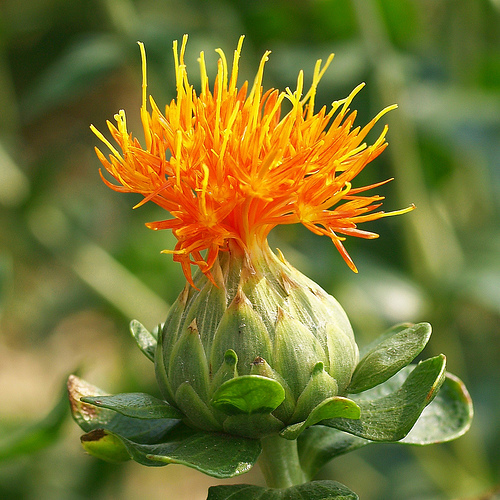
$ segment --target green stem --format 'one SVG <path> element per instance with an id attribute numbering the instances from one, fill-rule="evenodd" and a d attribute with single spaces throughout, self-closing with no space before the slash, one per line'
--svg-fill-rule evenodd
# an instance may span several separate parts
<path id="1" fill-rule="evenodd" d="M 300 465 L 296 440 L 288 440 L 277 435 L 261 438 L 262 452 L 259 459 L 259 464 L 265 478 L 267 486 L 273 488 L 286 488 L 291 486 L 305 483 L 308 480 Z"/>

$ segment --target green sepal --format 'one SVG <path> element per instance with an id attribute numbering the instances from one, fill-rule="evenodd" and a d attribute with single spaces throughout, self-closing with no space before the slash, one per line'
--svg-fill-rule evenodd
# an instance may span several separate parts
<path id="1" fill-rule="evenodd" d="M 291 440 L 296 439 L 305 430 L 309 427 L 327 419 L 339 418 L 348 419 L 360 419 L 360 407 L 353 401 L 343 397 L 336 396 L 324 400 L 313 409 L 305 421 L 290 425 L 281 431 L 280 435 L 285 438 Z"/>
<path id="2" fill-rule="evenodd" d="M 109 409 L 97 406 L 81 401 L 81 398 L 98 395 L 100 398 L 105 392 L 75 376 L 71 375 L 68 380 L 68 391 L 73 418 L 86 433 L 94 430 L 100 429 L 119 434 L 140 443 L 154 443 L 160 441 L 175 427 L 181 422 L 177 419 L 166 418 L 152 419 L 142 419 L 126 416 Z"/>
<path id="3" fill-rule="evenodd" d="M 273 279 L 269 275 L 265 276 L 259 270 L 253 274 L 248 273 L 242 281 L 241 286 L 244 294 L 254 306 L 269 332 L 272 339 L 276 321 L 275 312 L 278 305 L 282 305 L 283 301 L 283 297 L 278 293 L 273 285 Z M 282 288 L 278 286 L 278 289 Z"/>
<path id="4" fill-rule="evenodd" d="M 188 382 L 203 401 L 208 401 L 209 385 L 209 370 L 207 361 L 197 326 L 196 322 L 194 319 L 184 330 L 172 349 L 168 372 L 168 380 L 174 392 L 184 383 Z M 176 404 L 178 402 L 176 394 Z"/>
<path id="5" fill-rule="evenodd" d="M 332 323 L 325 326 L 329 366 L 328 372 L 337 382 L 339 394 L 347 394 L 346 388 L 350 383 L 353 372 L 358 361 L 359 355 L 358 348 L 352 337 L 348 335 L 345 330 Z"/>
<path id="6" fill-rule="evenodd" d="M 289 315 L 281 309 L 278 309 L 278 318 L 276 324 L 273 358 L 275 363 L 270 363 L 283 377 L 292 391 L 293 396 L 297 399 L 303 391 L 309 381 L 312 372 L 314 367 L 320 361 L 324 363 L 327 361 L 325 353 L 320 343 L 314 336 L 308 328 L 299 321 Z"/>
<path id="7" fill-rule="evenodd" d="M 163 418 L 170 419 L 182 419 L 183 415 L 180 411 L 161 400 L 144 393 L 127 393 L 108 396 L 82 397 L 81 401 L 103 408 L 109 409 L 129 417 L 141 419 L 159 419 Z"/>
<path id="8" fill-rule="evenodd" d="M 338 418 L 323 421 L 324 424 L 369 440 L 390 442 L 399 440 L 407 435 L 424 409 L 434 398 L 445 379 L 445 359 L 444 354 L 421 362 L 414 368 L 400 389 L 388 395 L 378 399 L 356 399 L 361 410 L 361 417 L 357 420 Z"/>
<path id="9" fill-rule="evenodd" d="M 186 309 L 189 299 L 193 292 L 191 285 L 187 284 L 169 310 L 168 314 L 162 329 L 159 333 L 157 340 L 157 349 L 155 355 L 155 368 L 158 380 L 162 375 L 165 379 L 169 369 L 169 365 L 172 350 L 182 331 L 183 319 L 185 315 Z M 160 380 L 160 387 L 164 385 Z M 167 395 L 163 395 L 168 399 Z M 160 356 L 162 359 L 158 359 Z"/>
<path id="10" fill-rule="evenodd" d="M 190 382 L 184 382 L 177 390 L 175 397 L 179 407 L 184 414 L 187 421 L 195 427 L 202 428 L 209 431 L 218 431 L 222 430 L 222 426 L 217 420 L 211 410 L 203 400 L 199 396 L 189 383 Z"/>
<path id="11" fill-rule="evenodd" d="M 347 315 L 337 300 L 326 292 L 313 281 L 298 271 L 286 261 L 280 252 L 279 259 L 287 266 L 287 271 L 283 274 L 282 279 L 288 295 L 288 299 L 295 312 L 295 316 L 305 324 L 315 325 L 315 334 L 326 349 L 326 337 L 328 334 L 326 329 L 320 327 L 325 322 L 346 334 L 354 345 L 354 337 L 350 323 Z"/>
<path id="12" fill-rule="evenodd" d="M 419 323 L 400 330 L 397 326 L 394 333 L 386 334 L 373 344 L 368 352 L 357 365 L 348 388 L 347 393 L 358 393 L 372 388 L 386 381 L 405 366 L 409 364 L 423 349 L 429 340 L 432 329 L 428 323 Z"/>
<path id="13" fill-rule="evenodd" d="M 338 386 L 336 380 L 332 378 L 329 374 L 325 372 L 323 363 L 319 362 L 313 369 L 310 380 L 304 390 L 298 398 L 295 409 L 290 421 L 294 423 L 306 420 L 313 409 L 319 405 L 323 401 L 329 398 L 336 396 L 338 392 Z"/>
<path id="14" fill-rule="evenodd" d="M 221 433 L 193 432 L 182 438 L 156 444 L 139 444 L 122 436 L 116 435 L 121 441 L 132 459 L 140 464 L 148 466 L 164 466 L 170 464 L 179 464 L 184 465 L 216 478 L 231 478 L 247 472 L 255 463 L 261 451 L 260 441 Z"/>
<path id="15" fill-rule="evenodd" d="M 95 457 L 110 463 L 120 463 L 132 459 L 121 439 L 111 433 L 102 429 L 96 429 L 81 436 L 81 443 L 86 452 Z"/>
<path id="16" fill-rule="evenodd" d="M 238 376 L 237 368 L 237 364 L 238 358 L 236 353 L 231 349 L 226 351 L 224 358 L 224 362 L 214 376 L 210 383 L 210 395 L 213 396 L 213 393 L 224 383 L 229 380 Z"/>
<path id="17" fill-rule="evenodd" d="M 264 413 L 270 413 L 274 410 L 281 404 L 285 397 L 285 392 L 282 386 L 275 380 L 265 377 L 257 375 L 245 375 L 231 379 L 222 384 L 214 394 L 211 403 L 214 407 L 228 415 Z"/>
<path id="18" fill-rule="evenodd" d="M 205 352 L 210 352 L 214 334 L 226 309 L 226 298 L 225 287 L 223 286 L 222 277 L 217 281 L 221 281 L 221 286 L 214 286 L 212 282 L 205 278 L 205 283 L 201 290 L 195 292 L 192 300 L 188 303 L 183 324 L 188 325 L 195 321 Z M 213 270 L 217 276 L 219 267 L 216 265 Z"/>
<path id="19" fill-rule="evenodd" d="M 209 489 L 207 500 L 232 500 L 237 498 L 239 500 L 344 500 L 357 500 L 360 498 L 347 487 L 335 481 L 325 480 L 320 481 L 315 481 L 282 489 L 268 488 L 259 486 L 244 484 L 212 486 Z"/>
<path id="20" fill-rule="evenodd" d="M 253 439 L 259 439 L 269 435 L 278 433 L 284 426 L 283 422 L 270 414 L 255 413 L 253 414 L 240 414 L 228 416 L 224 421 L 223 424 L 224 431 L 230 434 L 242 436 Z"/>
<path id="21" fill-rule="evenodd" d="M 237 370 L 239 375 L 249 375 L 252 361 L 258 356 L 268 360 L 271 356 L 271 340 L 267 329 L 264 323 L 244 294 L 240 288 L 222 317 L 214 337 L 211 351 L 210 364 L 213 370 L 217 370 L 224 362 L 224 356 L 228 349 L 234 350 L 238 357 Z"/>
<path id="22" fill-rule="evenodd" d="M 288 422 L 292 414 L 293 414 L 296 402 L 294 397 L 288 385 L 280 374 L 271 368 L 267 361 L 259 357 L 252 362 L 251 375 L 258 375 L 275 380 L 281 385 L 285 392 L 285 397 L 281 404 L 273 411 L 273 415 L 283 422 Z"/>
<path id="23" fill-rule="evenodd" d="M 160 331 L 158 336 L 157 343 L 156 353 L 154 358 L 156 379 L 161 393 L 164 398 L 173 405 L 175 402 L 174 393 L 167 376 L 167 367 L 165 363 L 164 347 L 163 342 L 166 334 L 164 331 Z"/>
<path id="24" fill-rule="evenodd" d="M 150 360 L 154 362 L 155 358 L 155 354 L 157 346 L 157 336 L 147 330 L 140 322 L 136 320 L 132 320 L 130 324 L 130 331 L 140 349 Z"/>

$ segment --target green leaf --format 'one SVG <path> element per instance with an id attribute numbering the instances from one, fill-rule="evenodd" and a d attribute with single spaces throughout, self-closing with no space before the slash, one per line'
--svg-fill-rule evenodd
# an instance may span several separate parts
<path id="1" fill-rule="evenodd" d="M 73 418 L 86 433 L 98 429 L 102 429 L 119 434 L 140 443 L 154 443 L 164 438 L 170 430 L 181 422 L 177 419 L 168 418 L 152 419 L 143 419 L 126 416 L 109 409 L 96 406 L 80 400 L 89 396 L 103 396 L 103 391 L 75 376 L 71 375 L 68 380 L 68 391 Z"/>
<path id="2" fill-rule="evenodd" d="M 426 445 L 449 441 L 458 438 L 468 430 L 473 416 L 473 411 L 471 399 L 463 383 L 455 376 L 447 373 L 444 382 L 435 398 L 424 410 L 408 435 L 397 443 L 408 445 Z M 313 478 L 322 466 L 334 458 L 374 442 L 326 426 L 318 425 L 309 428 L 298 437 L 298 450 L 301 464 L 308 477 Z M 415 366 L 405 368 L 385 383 L 370 391 L 370 395 L 376 394 L 381 397 L 400 388 L 406 378 Z"/>
<path id="3" fill-rule="evenodd" d="M 216 408 L 229 415 L 261 413 L 270 413 L 280 405 L 285 397 L 285 391 L 279 382 L 269 378 L 257 375 L 246 375 L 231 379 L 222 384 L 214 394 L 211 403 Z"/>
<path id="4" fill-rule="evenodd" d="M 338 417 L 349 419 L 360 419 L 360 407 L 353 401 L 343 397 L 336 396 L 325 400 L 314 408 L 305 421 L 290 425 L 279 434 L 286 439 L 295 439 L 307 428 L 326 419 L 330 419 Z"/>
<path id="5" fill-rule="evenodd" d="M 358 364 L 353 374 L 350 384 L 347 389 L 347 393 L 358 393 L 383 383 L 408 364 L 420 353 L 427 343 L 431 334 L 431 326 L 427 323 L 421 323 L 401 330 L 399 326 L 384 335 L 372 345 L 369 351 Z"/>
<path id="6" fill-rule="evenodd" d="M 399 440 L 407 435 L 424 409 L 432 400 L 441 386 L 445 378 L 445 358 L 443 354 L 426 360 L 418 364 L 410 374 L 400 389 L 382 398 L 366 400 L 361 398 L 357 401 L 361 410 L 360 420 L 352 420 L 341 418 L 325 420 L 324 424 L 369 440 L 390 442 Z"/>
<path id="7" fill-rule="evenodd" d="M 213 486 L 209 488 L 207 500 L 275 500 L 280 497 L 275 496 L 279 494 L 279 490 L 274 490 L 260 486 L 245 484 L 236 484 L 234 485 L 227 485 Z"/>
<path id="8" fill-rule="evenodd" d="M 282 500 L 301 500 L 305 499 L 312 500 L 357 500 L 359 497 L 355 493 L 345 486 L 335 481 L 327 480 L 320 481 L 314 481 L 282 490 Z"/>
<path id="9" fill-rule="evenodd" d="M 96 429 L 81 436 L 81 442 L 83 447 L 90 455 L 110 463 L 119 463 L 130 460 L 131 457 L 123 443 L 118 437 L 102 429 Z"/>
<path id="10" fill-rule="evenodd" d="M 184 416 L 180 411 L 163 401 L 144 393 L 128 393 L 106 396 L 82 397 L 81 401 L 96 406 L 109 409 L 129 417 L 141 419 L 180 419 Z"/>
<path id="11" fill-rule="evenodd" d="M 143 465 L 152 466 L 162 466 L 170 464 L 181 464 L 195 469 L 213 477 L 222 478 L 230 478 L 247 472 L 255 463 L 261 451 L 260 441 L 219 433 L 197 432 L 181 439 L 157 444 L 140 444 L 121 436 L 116 435 L 122 442 L 133 460 Z"/>
<path id="12" fill-rule="evenodd" d="M 157 337 L 154 336 L 154 334 L 149 332 L 140 322 L 136 320 L 132 320 L 130 324 L 130 330 L 138 346 L 141 350 L 150 360 L 154 362 L 155 358 L 155 354 L 157 346 Z"/>
<path id="13" fill-rule="evenodd" d="M 372 443 L 371 441 L 349 434 L 333 428 L 320 425 L 315 425 L 305 430 L 298 438 L 298 451 L 301 465 L 304 472 L 311 480 L 323 466 L 335 457 L 345 454 Z"/>
<path id="14" fill-rule="evenodd" d="M 473 409 L 471 397 L 462 381 L 457 377 L 447 372 L 446 378 L 437 395 L 430 405 L 426 407 L 415 425 L 407 436 L 400 441 L 402 444 L 423 445 L 446 442 L 457 438 L 464 434 L 469 429 L 473 416 Z"/>
<path id="15" fill-rule="evenodd" d="M 359 348 L 360 359 L 362 359 L 379 344 L 397 333 L 402 331 L 413 326 L 413 323 L 406 322 L 394 325 L 388 329 L 369 343 L 364 345 Z"/>
<path id="16" fill-rule="evenodd" d="M 207 500 L 311 500 L 357 500 L 359 497 L 353 492 L 345 486 L 335 481 L 324 480 L 311 482 L 283 489 L 276 489 L 244 484 L 214 486 L 209 488 Z"/>
<path id="17" fill-rule="evenodd" d="M 21 426 L 9 433 L 0 440 L 0 461 L 8 460 L 20 456 L 35 452 L 50 445 L 55 443 L 59 438 L 62 425 L 68 416 L 68 407 L 66 390 L 65 390 L 53 408 L 43 419 L 36 422 Z"/>

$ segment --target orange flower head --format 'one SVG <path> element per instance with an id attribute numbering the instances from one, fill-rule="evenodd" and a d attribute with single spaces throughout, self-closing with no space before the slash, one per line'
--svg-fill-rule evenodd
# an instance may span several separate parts
<path id="1" fill-rule="evenodd" d="M 305 92 L 303 72 L 298 75 L 296 90 L 262 90 L 263 69 L 270 53 L 263 54 L 254 82 L 237 87 L 238 67 L 243 37 L 238 42 L 230 72 L 224 52 L 217 48 L 219 57 L 214 85 L 210 88 L 203 52 L 200 52 L 201 90 L 198 94 L 189 82 L 184 57 L 187 39 L 184 35 L 180 50 L 176 41 L 173 45 L 177 97 L 161 112 L 152 97 L 149 98 L 151 111 L 147 109 L 145 49 L 140 42 L 143 70 L 141 118 L 145 136 L 145 147 L 127 131 L 125 112 L 121 109 L 115 117 L 117 125 L 107 122 L 111 134 L 120 147 L 121 153 L 92 125 L 92 131 L 112 150 L 109 159 L 96 147 L 97 155 L 105 168 L 118 184 L 111 183 L 101 174 L 104 182 L 115 191 L 140 193 L 145 197 L 137 207 L 150 200 L 170 212 L 171 218 L 146 224 L 151 230 L 171 229 L 178 241 L 174 250 L 168 250 L 181 265 L 188 281 L 192 284 L 191 265 L 196 265 L 211 279 L 210 271 L 220 252 L 228 249 L 230 243 L 250 255 L 265 246 L 268 233 L 279 224 L 301 223 L 314 233 L 329 236 L 351 269 L 356 272 L 356 267 L 342 244 L 345 234 L 370 239 L 378 234 L 358 229 L 356 224 L 410 211 L 413 207 L 389 213 L 378 210 L 384 197 L 376 195 L 366 196 L 360 194 L 385 182 L 354 188 L 351 183 L 358 173 L 386 148 L 387 125 L 376 141 L 369 146 L 363 141 L 376 122 L 396 105 L 385 108 L 364 127 L 354 127 L 356 112 L 348 108 L 363 84 L 356 87 L 347 98 L 314 112 L 317 85 L 334 57 L 332 53 L 323 65 L 320 59 L 316 63 L 310 88 Z M 286 99 L 292 108 L 283 117 L 280 109 Z"/>

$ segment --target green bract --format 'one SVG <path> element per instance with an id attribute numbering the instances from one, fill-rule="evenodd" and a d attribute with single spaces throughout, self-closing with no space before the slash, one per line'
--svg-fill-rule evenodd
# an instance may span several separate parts
<path id="1" fill-rule="evenodd" d="M 187 285 L 173 306 L 159 335 L 155 357 L 156 373 L 164 398 L 183 413 L 190 425 L 209 431 L 222 431 L 246 437 L 257 438 L 278 432 L 289 425 L 305 421 L 315 407 L 325 401 L 345 394 L 358 361 L 358 350 L 350 323 L 344 311 L 335 299 L 291 266 L 281 255 L 277 257 L 267 248 L 251 261 L 241 253 L 226 252 L 216 262 L 212 271 L 214 283 L 200 273 L 195 278 L 196 289 Z M 347 413 L 332 412 L 331 417 L 344 416 L 352 419 L 352 405 L 335 405 L 346 409 Z"/>

